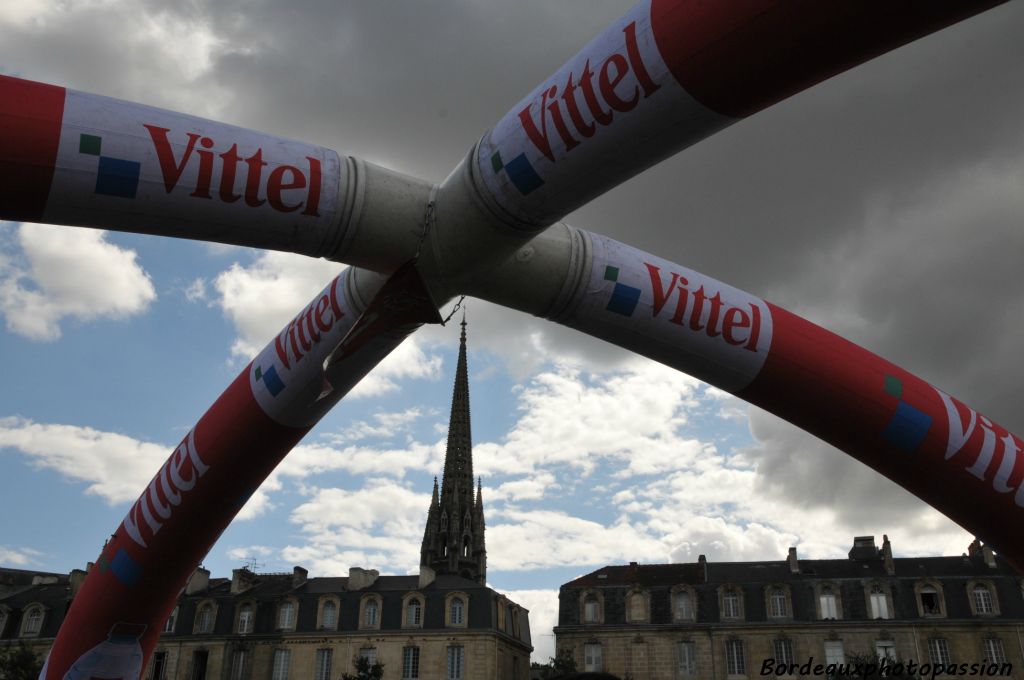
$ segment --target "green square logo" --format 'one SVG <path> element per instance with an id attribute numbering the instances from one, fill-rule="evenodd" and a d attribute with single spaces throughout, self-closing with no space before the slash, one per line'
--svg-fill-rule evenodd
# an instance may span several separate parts
<path id="1" fill-rule="evenodd" d="M 80 145 L 79 149 L 80 153 L 99 156 L 101 152 L 101 137 L 87 134 L 80 134 Z"/>

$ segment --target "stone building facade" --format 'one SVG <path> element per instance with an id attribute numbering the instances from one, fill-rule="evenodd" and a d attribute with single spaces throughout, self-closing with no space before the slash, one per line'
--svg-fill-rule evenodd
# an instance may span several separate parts
<path id="1" fill-rule="evenodd" d="M 465 324 L 463 320 L 443 478 L 440 490 L 436 481 L 425 527 L 419 575 L 382 577 L 377 571 L 352 568 L 346 578 L 308 578 L 306 570 L 296 566 L 291 573 L 263 574 L 237 568 L 230 578 L 211 578 L 207 569 L 196 569 L 180 598 L 142 675 L 145 680 L 337 680 L 344 672 L 354 672 L 354 658 L 362 655 L 384 666 L 384 679 L 525 680 L 529 677 L 531 641 L 528 611 L 487 586 L 482 489 L 473 479 Z M 0 569 L 0 647 L 25 641 L 42 654 L 48 650 L 86 574 L 77 570 L 68 575 Z"/>
<path id="2" fill-rule="evenodd" d="M 847 560 L 799 560 L 794 548 L 784 561 L 709 563 L 702 555 L 697 563 L 605 567 L 561 586 L 558 625 L 555 629 L 557 650 L 572 654 L 579 669 L 602 670 L 636 680 L 727 680 L 776 676 L 782 663 L 798 674 L 813 674 L 816 665 L 843 664 L 851 657 L 871 654 L 892 664 L 957 664 L 959 671 L 983 674 L 1024 677 L 1024 581 L 1019 573 L 977 542 L 961 557 L 894 558 L 888 537 L 878 549 L 873 537 L 856 537 Z"/>

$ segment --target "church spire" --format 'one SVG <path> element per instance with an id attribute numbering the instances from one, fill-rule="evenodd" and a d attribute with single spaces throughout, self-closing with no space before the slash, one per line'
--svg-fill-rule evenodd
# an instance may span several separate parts
<path id="1" fill-rule="evenodd" d="M 421 549 L 421 565 L 430 567 L 438 574 L 459 575 L 484 584 L 486 574 L 486 553 L 483 534 L 484 528 L 481 488 L 478 484 L 475 495 L 473 470 L 466 337 L 466 322 L 464 314 L 461 324 L 460 344 L 453 392 L 445 461 L 439 499 L 437 495 L 436 482 Z"/>

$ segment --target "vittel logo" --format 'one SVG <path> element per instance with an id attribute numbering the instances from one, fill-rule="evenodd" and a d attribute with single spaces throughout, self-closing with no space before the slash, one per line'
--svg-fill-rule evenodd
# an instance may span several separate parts
<path id="1" fill-rule="evenodd" d="M 322 180 L 321 160 L 313 156 L 305 156 L 303 166 L 283 164 L 270 168 L 261 147 L 245 157 L 240 154 L 237 144 L 220 144 L 211 137 L 192 132 L 173 135 L 175 141 L 184 142 L 184 148 L 177 156 L 172 143 L 172 131 L 168 128 L 145 124 L 153 144 L 161 171 L 165 189 L 168 194 L 175 192 L 186 169 L 196 168 L 196 182 L 188 196 L 200 199 L 218 200 L 225 203 L 241 202 L 248 207 L 257 208 L 266 205 L 278 212 L 318 217 Z M 241 190 L 236 190 L 236 182 L 244 178 Z"/>
<path id="2" fill-rule="evenodd" d="M 166 520 L 171 518 L 175 508 L 181 504 L 184 496 L 193 490 L 202 476 L 209 470 L 209 466 L 203 461 L 196 447 L 194 430 L 192 430 L 160 469 L 147 488 L 129 511 L 123 521 L 126 533 L 132 540 L 143 548 L 147 547 L 146 536 L 151 537 L 158 533 Z"/>

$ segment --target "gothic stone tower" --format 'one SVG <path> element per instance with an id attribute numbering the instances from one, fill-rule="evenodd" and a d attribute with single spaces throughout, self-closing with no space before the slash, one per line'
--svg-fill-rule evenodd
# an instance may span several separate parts
<path id="1" fill-rule="evenodd" d="M 472 455 L 469 394 L 466 351 L 466 323 L 463 317 L 459 353 L 452 402 L 446 454 L 441 488 L 439 493 L 436 477 L 421 549 L 421 565 L 432 569 L 438 574 L 459 575 L 485 585 L 486 575 L 486 557 L 482 489 L 478 481 L 475 497 Z"/>

